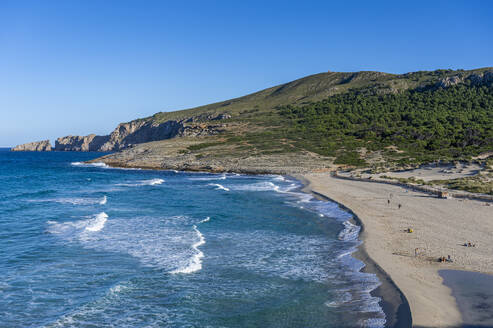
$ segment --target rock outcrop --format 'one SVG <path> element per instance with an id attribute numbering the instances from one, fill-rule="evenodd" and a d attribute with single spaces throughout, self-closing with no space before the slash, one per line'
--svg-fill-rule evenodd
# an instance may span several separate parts
<path id="1" fill-rule="evenodd" d="M 109 138 L 109 136 L 98 136 L 94 134 L 91 134 L 87 136 L 69 136 L 58 138 L 55 142 L 55 151 L 98 151 L 101 147 Z"/>
<path id="2" fill-rule="evenodd" d="M 441 79 L 438 83 L 438 87 L 443 88 L 447 88 L 454 85 L 465 82 L 464 81 L 464 78 L 463 78 L 459 76 L 452 76 Z"/>
<path id="3" fill-rule="evenodd" d="M 456 85 L 460 83 L 464 83 L 467 81 L 473 85 L 481 85 L 485 84 L 487 85 L 493 83 L 493 70 L 490 70 L 479 73 L 475 73 L 468 76 L 460 75 L 451 76 L 440 79 L 437 83 L 436 86 L 440 88 L 447 88 Z"/>
<path id="4" fill-rule="evenodd" d="M 472 74 L 469 78 L 470 82 L 474 84 L 488 84 L 493 83 L 493 70 L 488 70 L 490 71 L 486 71 L 480 74 Z"/>
<path id="5" fill-rule="evenodd" d="M 69 136 L 58 138 L 55 143 L 54 151 L 100 151 L 104 152 L 121 150 L 139 144 L 154 141 L 169 139 L 176 137 L 201 136 L 214 135 L 223 131 L 223 125 L 215 123 L 218 121 L 231 118 L 230 114 L 221 114 L 216 116 L 210 115 L 203 115 L 187 118 L 180 120 L 169 120 L 162 123 L 157 123 L 151 120 L 137 120 L 126 123 L 121 123 L 117 127 L 110 135 L 100 136 L 93 134 L 86 136 Z M 208 121 L 215 121 L 213 125 L 208 123 Z"/>
<path id="6" fill-rule="evenodd" d="M 12 148 L 12 151 L 51 151 L 52 149 L 51 145 L 49 140 L 42 140 L 44 141 L 40 141 L 22 144 Z"/>

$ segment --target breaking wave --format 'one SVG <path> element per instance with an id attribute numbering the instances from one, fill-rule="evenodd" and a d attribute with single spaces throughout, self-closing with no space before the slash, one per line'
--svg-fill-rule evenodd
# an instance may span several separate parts
<path id="1" fill-rule="evenodd" d="M 108 215 L 104 212 L 100 212 L 96 217 L 90 221 L 88 225 L 85 227 L 85 231 L 95 232 L 99 231 L 103 229 L 108 217 Z"/>
<path id="2" fill-rule="evenodd" d="M 227 178 L 226 175 L 221 175 L 219 176 L 214 176 L 198 177 L 188 178 L 189 180 L 196 181 L 202 181 L 219 180 L 225 180 Z"/>
<path id="3" fill-rule="evenodd" d="M 222 184 L 208 184 L 209 186 L 213 186 L 217 187 L 215 189 L 217 190 L 230 191 L 230 189 L 221 185 Z"/>
<path id="4" fill-rule="evenodd" d="M 192 273 L 198 271 L 202 269 L 202 258 L 204 257 L 204 253 L 198 248 L 206 243 L 205 239 L 202 233 L 198 229 L 196 225 L 193 225 L 193 228 L 197 235 L 198 241 L 192 245 L 192 249 L 194 250 L 195 254 L 191 258 L 188 264 L 184 267 L 179 268 L 170 272 L 170 273 L 175 274 L 180 274 L 178 273 L 187 274 Z"/>
<path id="5" fill-rule="evenodd" d="M 159 185 L 165 182 L 165 180 L 164 179 L 156 178 L 155 179 L 145 180 L 135 181 L 137 182 L 121 183 L 115 185 L 120 186 L 133 187 L 138 186 L 150 186 Z"/>
<path id="6" fill-rule="evenodd" d="M 353 241 L 358 239 L 360 230 L 361 230 L 360 226 L 358 226 L 354 224 L 349 221 L 343 221 L 344 229 L 339 233 L 338 238 L 339 240 L 344 241 Z"/>
<path id="7" fill-rule="evenodd" d="M 102 162 L 89 163 L 79 162 L 72 162 L 71 165 L 73 166 L 90 167 L 95 167 L 108 168 L 110 167 L 106 164 Z"/>
<path id="8" fill-rule="evenodd" d="M 103 229 L 108 218 L 108 215 L 104 212 L 95 215 L 90 219 L 74 221 L 70 222 L 62 222 L 50 221 L 46 222 L 51 226 L 48 228 L 48 232 L 61 235 L 67 236 L 73 236 L 75 235 L 82 238 L 84 233 L 91 233 L 100 231 Z"/>

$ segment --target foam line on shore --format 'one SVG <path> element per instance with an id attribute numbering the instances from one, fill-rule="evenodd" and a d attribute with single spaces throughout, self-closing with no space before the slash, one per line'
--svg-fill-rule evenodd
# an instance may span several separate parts
<path id="1" fill-rule="evenodd" d="M 385 314 L 385 322 L 380 318 L 369 319 L 361 324 L 366 327 L 387 326 L 397 328 L 407 328 L 412 326 L 412 318 L 409 304 L 405 296 L 388 274 L 367 254 L 366 250 L 362 241 L 354 249 L 349 256 L 343 256 L 348 254 L 342 254 L 341 259 L 353 259 L 358 261 L 362 264 L 358 271 L 372 274 L 378 278 L 379 284 L 372 289 L 368 290 L 368 294 L 380 299 L 379 305 Z M 359 227 L 358 238 L 359 239 L 365 228 L 360 218 L 349 208 L 327 196 L 312 189 L 310 180 L 303 175 L 294 177 L 302 183 L 304 192 L 314 195 L 318 199 L 332 202 L 352 216 L 352 220 L 356 221 L 356 226 Z"/>

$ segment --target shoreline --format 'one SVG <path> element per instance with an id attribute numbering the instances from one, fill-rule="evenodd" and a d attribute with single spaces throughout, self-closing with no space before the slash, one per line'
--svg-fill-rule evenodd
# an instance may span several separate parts
<path id="1" fill-rule="evenodd" d="M 371 296 L 378 297 L 382 300 L 379 302 L 386 317 L 386 322 L 385 327 L 400 328 L 412 327 L 412 316 L 409 304 L 404 294 L 398 287 L 388 274 L 369 256 L 365 248 L 365 242 L 364 237 L 366 232 L 364 223 L 350 208 L 321 193 L 317 192 L 310 188 L 310 181 L 303 176 L 295 176 L 292 177 L 301 182 L 303 186 L 301 191 L 310 194 L 323 201 L 328 201 L 336 203 L 344 210 L 351 214 L 357 225 L 360 226 L 359 238 L 362 242 L 351 256 L 359 260 L 366 265 L 360 270 L 365 273 L 375 274 L 380 282 L 380 286 L 370 292 Z"/>
<path id="2" fill-rule="evenodd" d="M 493 273 L 493 261 L 490 254 L 493 249 L 493 243 L 487 232 L 493 230 L 491 219 L 491 208 L 480 201 L 451 199 L 442 199 L 400 187 L 372 182 L 353 181 L 334 178 L 326 173 L 310 173 L 297 178 L 306 184 L 305 190 L 315 193 L 340 204 L 362 222 L 362 230 L 360 237 L 363 242 L 360 255 L 365 254 L 395 283 L 397 289 L 401 291 L 409 303 L 413 324 L 417 327 L 460 327 L 465 324 L 464 317 L 465 313 L 460 309 L 461 301 L 457 299 L 455 290 L 460 289 L 460 286 L 445 285 L 443 277 L 439 275 L 439 270 L 473 271 L 489 274 Z M 438 263 L 438 257 L 452 254 L 452 263 Z M 464 247 L 462 243 L 469 240 L 478 243 L 478 247 Z M 468 325 L 481 325 L 483 322 L 469 322 Z M 415 231 L 407 233 L 407 227 L 412 227 Z M 418 254 L 414 254 L 415 247 L 419 249 Z M 402 202 L 402 208 L 396 206 Z"/>

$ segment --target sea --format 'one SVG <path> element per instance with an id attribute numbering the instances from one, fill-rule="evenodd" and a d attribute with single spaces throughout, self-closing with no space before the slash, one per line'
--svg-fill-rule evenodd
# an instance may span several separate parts
<path id="1" fill-rule="evenodd" d="M 333 327 L 384 327 L 385 317 L 378 299 L 370 294 L 380 283 L 375 275 L 361 272 L 364 264 L 351 256 L 359 244 L 359 229 L 351 215 L 332 202 L 320 201 L 301 191 L 301 183 L 288 176 L 272 175 L 217 174 L 111 168 L 102 163 L 88 164 L 83 163 L 103 154 L 86 152 L 12 152 L 1 148 L 0 155 L 0 327 Z"/>

